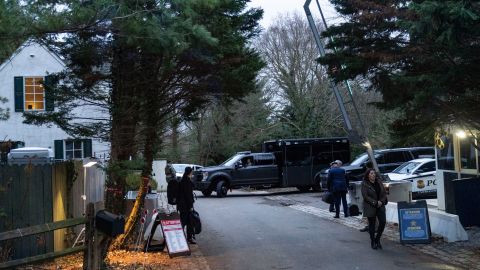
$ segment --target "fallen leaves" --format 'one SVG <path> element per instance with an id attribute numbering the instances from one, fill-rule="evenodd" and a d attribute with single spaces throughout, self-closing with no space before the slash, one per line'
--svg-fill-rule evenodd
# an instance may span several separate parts
<path id="1" fill-rule="evenodd" d="M 167 252 L 147 252 L 119 250 L 112 251 L 107 254 L 107 269 L 132 270 L 138 270 L 179 269 L 179 264 L 182 264 L 182 258 L 170 258 Z M 35 265 L 34 269 L 56 270 L 60 269 L 65 270 L 79 270 L 83 269 L 83 253 L 80 253 L 71 255 L 56 259 L 56 260 Z M 20 269 L 33 269 L 30 265 L 28 268 L 17 268 Z"/>

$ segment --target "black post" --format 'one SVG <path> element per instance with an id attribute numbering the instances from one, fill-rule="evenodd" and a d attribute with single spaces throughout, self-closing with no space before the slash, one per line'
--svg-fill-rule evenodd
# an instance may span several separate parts
<path id="1" fill-rule="evenodd" d="M 86 249 L 84 253 L 83 265 L 83 269 L 85 270 L 89 270 L 94 269 L 92 266 L 93 261 L 94 249 L 94 217 L 95 219 L 94 210 L 94 205 L 93 203 L 89 203 L 86 208 L 86 215 L 87 221 L 85 225 L 85 243 Z"/>

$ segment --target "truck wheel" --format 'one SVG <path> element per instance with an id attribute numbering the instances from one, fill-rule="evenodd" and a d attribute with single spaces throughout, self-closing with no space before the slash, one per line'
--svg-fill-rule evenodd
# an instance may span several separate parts
<path id="1" fill-rule="evenodd" d="M 312 190 L 317 192 L 322 191 L 321 182 L 320 177 L 317 176 L 315 179 L 314 184 L 312 187 Z"/>
<path id="2" fill-rule="evenodd" d="M 310 187 L 308 186 L 297 186 L 297 189 L 301 192 L 306 192 L 310 190 Z"/>
<path id="3" fill-rule="evenodd" d="M 226 196 L 228 190 L 225 181 L 222 180 L 218 182 L 216 188 L 217 197 L 222 198 Z"/>
<path id="4" fill-rule="evenodd" d="M 210 197 L 212 193 L 212 190 L 206 190 L 202 191 L 202 193 L 204 196 L 205 197 Z"/>

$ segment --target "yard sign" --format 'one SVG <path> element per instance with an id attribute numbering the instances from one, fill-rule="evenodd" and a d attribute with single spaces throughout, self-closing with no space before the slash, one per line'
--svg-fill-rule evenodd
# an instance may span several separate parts
<path id="1" fill-rule="evenodd" d="M 181 223 L 179 216 L 176 212 L 172 214 L 160 214 L 162 231 L 163 231 L 164 238 L 166 242 L 169 255 L 171 257 L 186 255 L 190 255 L 191 254 Z"/>
<path id="2" fill-rule="evenodd" d="M 400 242 L 403 244 L 427 244 L 431 243 L 431 233 L 428 213 L 428 209 L 426 201 L 418 201 L 413 203 L 402 202 L 398 202 L 398 213 L 400 236 Z"/>

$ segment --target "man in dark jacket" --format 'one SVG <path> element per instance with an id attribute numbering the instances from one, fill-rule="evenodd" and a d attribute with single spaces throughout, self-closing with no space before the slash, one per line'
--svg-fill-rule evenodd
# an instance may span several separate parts
<path id="1" fill-rule="evenodd" d="M 335 203 L 335 209 L 336 213 L 335 218 L 339 218 L 340 208 L 340 202 L 342 203 L 344 211 L 344 216 L 347 217 L 349 216 L 348 211 L 348 207 L 346 199 L 346 195 L 348 190 L 348 181 L 346 177 L 346 173 L 344 169 L 340 168 L 343 164 L 340 160 L 336 160 L 331 163 L 332 166 L 328 174 L 328 184 L 331 188 L 334 195 Z"/>
<path id="2" fill-rule="evenodd" d="M 179 184 L 177 200 L 177 209 L 180 213 L 180 217 L 182 225 L 182 227 L 187 227 L 187 241 L 191 244 L 196 244 L 194 237 L 194 232 L 191 220 L 190 219 L 190 214 L 193 209 L 194 200 L 193 191 L 193 184 L 191 180 L 192 175 L 192 171 L 193 171 L 191 167 L 186 167 L 182 178 Z"/>

